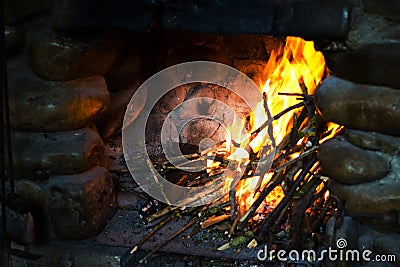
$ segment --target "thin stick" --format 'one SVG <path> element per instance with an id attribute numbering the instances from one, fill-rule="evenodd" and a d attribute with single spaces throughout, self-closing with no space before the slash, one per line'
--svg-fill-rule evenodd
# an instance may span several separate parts
<path id="1" fill-rule="evenodd" d="M 199 232 L 202 228 L 201 229 L 200 225 L 195 225 L 193 230 L 187 235 L 187 238 L 191 238 Z"/>
<path id="2" fill-rule="evenodd" d="M 303 196 L 305 192 L 308 192 L 312 184 L 309 182 L 303 182 L 295 192 L 295 194 L 291 196 L 292 201 L 288 201 L 287 205 L 282 210 L 278 217 L 277 217 L 273 223 L 274 225 L 273 232 L 278 230 L 277 229 L 286 221 L 287 221 L 287 216 L 285 217 L 286 212 L 289 206 L 291 206 L 291 217 L 295 216 L 296 204 L 297 201 L 303 201 L 305 197 Z M 306 178 L 310 177 L 315 178 L 315 181 L 320 180 L 314 173 L 316 168 L 310 169 L 306 176 Z M 295 226 L 297 222 L 297 220 L 293 225 L 293 227 L 291 223 L 291 229 L 296 227 Z M 313 191 L 311 194 L 314 192 L 314 191 L 315 190 L 311 189 Z"/>
<path id="3" fill-rule="evenodd" d="M 291 187 L 289 191 L 274 210 L 270 215 L 263 223 L 260 233 L 261 236 L 265 236 L 271 224 L 275 220 L 288 204 L 291 201 L 299 186 L 303 181 L 309 172 L 309 171 L 317 161 L 318 160 L 316 154 L 314 154 L 311 160 L 307 162 L 307 163 L 303 168 L 297 179 L 295 181 Z"/>
<path id="4" fill-rule="evenodd" d="M 161 217 L 166 214 L 179 208 L 180 207 L 174 206 L 168 206 L 163 209 L 155 213 L 150 215 L 145 219 L 147 223 L 148 223 L 160 217 Z"/>
<path id="5" fill-rule="evenodd" d="M 226 141 L 223 141 L 218 143 L 213 147 L 211 147 L 199 153 L 197 152 L 189 154 L 181 155 L 182 156 L 169 157 L 169 161 L 165 161 L 161 164 L 166 165 L 170 164 L 170 161 L 176 162 L 174 163 L 178 165 L 178 166 L 186 164 L 188 159 L 192 160 L 195 159 L 203 159 L 204 161 L 204 156 L 205 156 L 210 152 L 215 149 L 218 149 L 218 146 L 222 144 Z M 180 160 L 184 161 L 183 163 L 179 164 Z"/>
<path id="6" fill-rule="evenodd" d="M 236 186 L 234 186 L 230 189 L 229 193 L 229 197 L 230 207 L 231 220 L 235 220 L 236 206 L 236 201 L 235 197 L 236 193 Z"/>
<path id="7" fill-rule="evenodd" d="M 296 174 L 301 167 L 300 164 L 298 164 L 294 166 L 282 176 L 281 171 L 277 172 L 275 172 L 270 182 L 267 186 L 265 186 L 260 195 L 252 205 L 249 210 L 240 220 L 239 229 L 243 229 L 246 223 L 253 217 L 255 212 L 264 200 L 273 189 L 277 186 L 281 184 L 284 179 L 288 176 L 292 176 Z"/>
<path id="8" fill-rule="evenodd" d="M 160 229 L 166 224 L 172 220 L 175 216 L 175 214 L 172 214 L 165 219 L 155 226 L 153 228 L 136 246 L 132 248 L 131 252 L 130 252 L 131 254 L 137 251 L 137 249 L 141 247 L 152 235 Z"/>
<path id="9" fill-rule="evenodd" d="M 302 153 L 302 154 L 295 158 L 285 163 L 280 166 L 279 166 L 274 170 L 278 172 L 282 170 L 288 166 L 289 166 L 297 162 L 301 159 L 302 159 L 307 156 L 311 154 L 317 150 L 318 150 L 318 146 L 316 146 L 312 148 Z"/>
<path id="10" fill-rule="evenodd" d="M 263 96 L 263 103 L 265 112 L 267 115 L 268 120 L 270 120 L 270 117 L 273 121 L 275 119 L 272 116 L 268 107 L 267 95 L 264 91 Z M 268 134 L 270 137 L 272 141 L 273 146 L 276 146 L 275 140 L 273 136 L 273 128 L 271 123 L 268 123 Z"/>
<path id="11" fill-rule="evenodd" d="M 240 220 L 240 217 L 237 216 L 233 222 L 229 231 L 228 235 L 229 239 L 235 231 L 237 225 Z"/>
<path id="12" fill-rule="evenodd" d="M 333 203 L 333 201 L 331 197 L 327 202 L 320 215 L 316 220 L 312 223 L 310 232 L 308 233 L 310 234 L 316 231 L 316 230 L 320 225 L 323 221 L 330 209 L 330 207 Z"/>
<path id="13" fill-rule="evenodd" d="M 260 195 L 256 200 L 251 206 L 244 216 L 240 219 L 240 223 L 238 228 L 240 229 L 244 228 L 245 224 L 249 221 L 251 217 L 253 217 L 254 213 L 258 208 L 271 191 L 278 185 L 282 182 L 284 176 L 282 175 L 281 177 L 280 172 L 278 172 L 274 174 L 273 178 L 270 179 L 275 181 L 273 181 L 273 182 L 266 186 L 265 186 Z"/>
<path id="14" fill-rule="evenodd" d="M 230 218 L 230 215 L 226 214 L 222 214 L 222 215 L 212 217 L 207 219 L 201 223 L 201 228 L 204 229 L 209 227 L 220 222 L 224 221 L 229 218 Z"/>
<path id="15" fill-rule="evenodd" d="M 250 134 L 253 135 L 257 134 L 263 130 L 266 127 L 270 124 L 273 122 L 271 121 L 277 120 L 284 115 L 292 110 L 305 106 L 305 102 L 302 102 L 287 108 L 281 112 L 269 119 L 264 123 L 257 129 Z"/>
<path id="16" fill-rule="evenodd" d="M 179 235 L 191 226 L 199 220 L 195 218 L 193 219 L 179 230 L 172 235 L 155 248 L 140 260 L 139 263 L 143 263 L 144 261 L 155 253 L 169 242 Z"/>
<path id="17" fill-rule="evenodd" d="M 282 92 L 278 92 L 278 95 L 283 96 L 293 96 L 304 97 L 305 95 L 301 93 L 290 93 Z"/>
<path id="18" fill-rule="evenodd" d="M 207 182 L 213 181 L 215 179 L 220 177 L 223 172 L 223 168 L 221 171 L 221 172 L 208 176 L 205 176 L 205 177 L 201 175 L 198 179 L 196 178 L 195 180 L 191 181 L 188 182 L 187 186 L 189 187 L 197 185 L 202 185 L 206 183 Z"/>
<path id="19" fill-rule="evenodd" d="M 215 149 L 218 149 L 218 146 L 223 144 L 225 141 L 222 141 L 218 143 L 214 146 L 200 152 L 201 157 L 202 156 L 207 155 L 207 154 Z"/>
<path id="20" fill-rule="evenodd" d="M 321 181 L 319 178 L 313 177 L 308 183 L 302 186 L 303 187 L 300 192 L 300 198 L 295 200 L 293 207 L 292 217 L 289 221 L 289 225 L 291 225 L 290 232 L 291 237 L 292 237 L 290 241 L 290 245 L 292 249 L 299 249 L 301 244 L 302 233 L 301 229 L 304 225 L 304 214 L 313 196 L 315 190 Z"/>

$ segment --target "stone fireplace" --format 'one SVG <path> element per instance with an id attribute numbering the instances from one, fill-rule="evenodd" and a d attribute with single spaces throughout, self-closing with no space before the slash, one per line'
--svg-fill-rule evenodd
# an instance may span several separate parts
<path id="1" fill-rule="evenodd" d="M 324 120 L 345 126 L 343 132 L 319 146 L 318 157 L 323 175 L 328 177 L 327 187 L 340 205 L 323 230 L 327 246 L 335 246 L 339 238 L 347 239 L 347 248 L 373 251 L 378 254 L 395 255 L 398 261 L 379 266 L 398 266 L 400 258 L 399 233 L 400 189 L 400 108 L 400 77 L 398 73 L 400 58 L 400 4 L 387 0 L 299 1 L 183 1 L 115 1 L 41 0 L 34 3 L 24 0 L 3 0 L 8 84 L 13 158 L 12 180 L 4 178 L 7 197 L 2 198 L 6 203 L 6 237 L 2 236 L 6 247 L 44 256 L 34 261 L 29 254 L 8 253 L 0 262 L 14 266 L 126 266 L 136 266 L 138 259 L 126 258 L 126 250 L 140 241 L 140 222 L 129 213 L 132 208 L 135 213 L 146 204 L 147 196 L 136 185 L 126 167 L 122 147 L 122 124 L 128 103 L 143 82 L 159 71 L 176 64 L 193 61 L 211 61 L 225 64 L 241 71 L 256 83 L 260 81 L 271 53 L 285 43 L 285 36 L 295 36 L 314 41 L 315 48 L 323 53 L 330 73 L 313 95 L 317 107 Z M 164 95 L 152 110 L 145 129 L 147 153 L 155 157 L 162 155 L 160 140 L 161 127 L 170 112 L 181 103 L 197 97 L 210 97 L 234 107 L 235 112 L 245 117 L 250 111 L 239 96 L 220 86 L 197 83 L 178 87 Z M 218 123 L 206 119 L 189 122 L 173 141 L 183 144 L 182 150 L 207 146 L 207 142 L 219 143 L 225 140 L 224 130 Z M 215 258 L 224 257 L 212 250 L 195 251 L 174 245 L 167 246 L 165 252 Z M 155 266 L 164 260 L 174 261 L 171 266 L 180 266 L 186 256 L 171 256 L 149 262 Z M 377 266 L 372 263 L 326 262 L 324 266 Z M 236 260 L 257 260 L 251 252 L 247 257 L 240 255 Z M 204 264 L 201 259 L 189 259 L 193 266 Z M 138 114 L 144 109 L 139 104 L 133 113 Z M 153 250 L 151 244 L 143 250 Z M 175 228 L 184 227 L 178 223 Z"/>

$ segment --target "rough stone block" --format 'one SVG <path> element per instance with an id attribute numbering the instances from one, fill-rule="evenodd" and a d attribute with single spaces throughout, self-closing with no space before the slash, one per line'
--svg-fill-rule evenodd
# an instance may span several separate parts
<path id="1" fill-rule="evenodd" d="M 390 211 L 400 209 L 400 197 L 399 193 L 400 189 L 399 168 L 399 158 L 395 157 L 391 162 L 393 168 L 397 168 L 382 179 L 367 183 L 355 185 L 344 185 L 331 181 L 329 184 L 329 189 L 345 203 L 346 211 L 352 214 L 384 214 Z M 379 219 L 358 218 L 358 220 L 368 223 L 383 230 L 395 231 L 400 232 L 400 226 L 398 223 L 394 225 L 392 223 Z M 369 163 L 374 167 L 374 162 Z"/>
<path id="2" fill-rule="evenodd" d="M 17 194 L 25 199 L 26 199 L 33 205 L 44 210 L 46 203 L 46 193 L 43 187 L 45 187 L 44 186 L 29 180 L 21 180 L 16 183 L 16 187 L 15 189 Z"/>
<path id="3" fill-rule="evenodd" d="M 162 145 L 170 143 L 174 147 L 178 142 L 190 144 L 196 146 L 205 138 L 210 139 L 215 143 L 220 143 L 226 139 L 227 132 L 226 128 L 233 124 L 241 121 L 251 111 L 243 99 L 233 92 L 223 87 L 215 85 L 197 83 L 180 86 L 170 91 L 159 100 L 155 106 L 146 126 L 146 144 L 155 148 L 157 147 L 161 148 L 161 133 L 163 130 L 164 141 L 170 140 Z"/>
<path id="4" fill-rule="evenodd" d="M 387 18 L 399 21 L 400 19 L 400 2 L 396 0 L 363 0 L 364 8 L 366 11 L 377 14 L 381 15 Z"/>
<path id="5" fill-rule="evenodd" d="M 150 75 L 174 64 L 180 63 L 192 60 L 208 60 L 215 61 L 217 59 L 221 62 L 227 63 L 231 61 L 228 55 L 228 48 L 224 43 L 222 35 L 213 35 L 195 32 L 167 31 L 162 31 L 157 34 L 148 36 L 148 38 L 142 39 L 145 49 L 143 49 L 142 58 L 142 68 L 147 72 L 146 75 Z M 213 57 L 217 58 L 214 60 Z"/>
<path id="6" fill-rule="evenodd" d="M 49 202 L 49 212 L 52 225 L 57 236 L 63 239 L 82 239 L 90 237 L 98 233 L 103 229 L 107 222 L 114 215 L 115 195 L 111 175 L 105 168 L 99 167 L 95 167 L 83 173 L 74 175 L 51 177 L 49 184 L 51 195 Z"/>
<path id="7" fill-rule="evenodd" d="M 102 0 L 92 0 L 88 1 L 74 0 L 56 0 L 54 5 L 53 16 L 53 25 L 58 30 L 66 32 L 71 32 L 81 30 L 90 27 L 96 26 L 115 27 L 119 27 L 134 31 L 144 32 L 147 27 L 148 27 L 153 16 L 153 9 L 157 1 L 145 0 L 134 1 L 128 0 L 118 0 L 114 1 Z"/>
<path id="8" fill-rule="evenodd" d="M 342 221 L 340 227 L 335 226 L 340 224 L 336 221 L 339 219 L 332 217 L 327 221 L 325 234 L 329 244 L 332 248 L 336 248 L 336 243 L 338 239 L 343 238 L 349 241 L 348 247 L 353 249 L 357 247 L 357 241 L 359 234 L 361 226 L 354 220 L 350 216 L 345 216 L 341 219 Z"/>
<path id="9" fill-rule="evenodd" d="M 355 0 L 360 2 L 352 4 L 357 7 L 352 10 L 351 17 L 351 29 L 347 37 L 346 42 L 345 51 L 354 51 L 366 45 L 381 43 L 382 44 L 386 43 L 399 42 L 400 25 L 397 21 L 389 20 L 382 16 L 367 12 L 362 8 L 363 4 L 361 2 L 363 0 Z"/>
<path id="10" fill-rule="evenodd" d="M 96 165 L 106 165 L 104 157 L 104 143 L 97 133 L 88 128 L 78 130 L 65 132 L 43 133 L 14 132 L 12 137 L 14 157 L 14 167 L 17 177 L 29 177 L 46 178 L 51 175 L 79 173 Z"/>
<path id="11" fill-rule="evenodd" d="M 346 260 L 344 256 L 343 262 L 339 260 L 333 261 L 326 261 L 326 267 L 372 267 L 379 266 L 385 267 L 398 266 L 398 260 L 400 257 L 400 248 L 398 244 L 399 234 L 391 232 L 379 231 L 372 228 L 368 225 L 359 222 L 348 216 L 337 219 L 333 217 L 329 220 L 326 226 L 326 236 L 329 246 L 333 249 L 337 249 L 337 243 L 340 238 L 344 238 L 348 244 L 343 248 L 344 252 L 356 249 L 360 252 L 360 260 Z M 362 257 L 362 253 L 367 250 L 371 251 L 372 255 L 365 255 L 373 261 L 366 262 Z M 386 255 L 386 261 L 382 261 L 378 264 L 375 260 L 376 255 Z M 392 257 L 389 260 L 389 255 L 395 256 L 395 262 Z"/>
<path id="12" fill-rule="evenodd" d="M 53 131 L 59 131 L 77 129 L 87 126 L 93 123 L 97 117 L 103 113 L 107 108 L 110 102 L 110 98 L 105 81 L 102 76 L 98 76 L 65 82 L 58 82 L 46 81 L 39 78 L 29 70 L 23 57 L 19 56 L 8 61 L 8 68 L 10 103 L 10 118 L 11 124 L 14 129 L 34 132 Z"/>
<path id="13" fill-rule="evenodd" d="M 325 55 L 327 65 L 332 72 L 338 77 L 350 80 L 359 83 L 381 85 L 388 86 L 396 88 L 400 88 L 400 75 L 398 75 L 398 65 L 400 61 L 400 42 L 393 42 L 370 44 L 366 44 L 352 51 L 327 54 Z"/>
<path id="14" fill-rule="evenodd" d="M 400 151 L 400 138 L 392 136 L 386 135 L 381 134 L 373 132 L 369 132 L 347 129 L 346 130 L 346 139 L 353 144 L 357 146 L 365 149 L 384 152 L 393 154 Z"/>
<path id="15" fill-rule="evenodd" d="M 28 0 L 4 0 L 4 19 L 6 24 L 13 24 L 21 20 L 26 18 L 31 15 L 48 10 L 50 0 L 34 0 L 36 1 Z"/>
<path id="16" fill-rule="evenodd" d="M 281 4 L 276 15 L 274 26 L 273 34 L 280 36 L 299 36 L 309 40 L 316 39 L 339 40 L 345 40 L 350 28 L 351 7 L 343 1 L 290 1 L 289 4 Z M 281 3 L 285 3 L 285 1 L 281 1 Z"/>
<path id="17" fill-rule="evenodd" d="M 400 117 L 400 90 L 397 90 L 385 87 L 368 85 L 363 85 L 354 83 L 331 76 L 325 80 L 322 84 L 316 91 L 316 104 L 322 115 L 328 121 L 332 121 L 352 129 L 371 131 L 392 135 L 400 135 L 400 125 L 398 121 Z M 396 74 L 399 78 L 400 75 Z"/>
<path id="18" fill-rule="evenodd" d="M 195 86 L 192 85 L 182 85 L 169 91 L 159 100 L 158 101 L 154 107 L 154 113 L 168 114 L 169 113 L 175 108 L 179 106 L 185 100 L 189 90 Z"/>
<path id="19" fill-rule="evenodd" d="M 48 217 L 46 214 L 46 206 L 48 194 L 46 187 L 46 184 L 38 181 L 26 180 L 20 180 L 16 181 L 15 190 L 16 194 L 26 201 L 29 205 L 29 210 L 33 218 L 34 234 L 35 239 L 40 241 L 48 239 L 49 232 L 48 229 Z"/>
<path id="20" fill-rule="evenodd" d="M 47 80 L 59 80 L 63 81 L 70 80 L 97 75 L 102 75 L 106 73 L 119 56 L 121 45 L 121 37 L 116 31 L 102 32 L 92 31 L 88 33 L 74 36 L 74 38 L 48 31 L 32 30 L 27 37 L 29 45 L 28 52 L 30 65 L 33 71 L 40 77 Z"/>
<path id="21" fill-rule="evenodd" d="M 258 33 L 271 34 L 273 23 L 274 9 L 271 1 L 253 1 L 250 7 L 246 1 L 235 1 L 233 4 L 232 1 L 214 1 L 206 3 L 195 1 L 171 1 L 165 1 L 166 8 L 162 15 L 161 22 L 163 27 L 168 30 L 174 29 L 188 31 L 193 31 L 217 34 L 234 34 Z"/>
<path id="22" fill-rule="evenodd" d="M 284 1 L 253 1 L 251 5 L 244 1 L 214 1 L 206 4 L 196 1 L 165 1 L 167 7 L 165 11 L 162 15 L 162 25 L 166 30 L 176 29 L 218 34 L 271 34 L 281 36 L 286 36 L 291 35 L 314 39 L 342 40 L 346 38 L 348 32 L 350 21 L 350 9 L 345 3 L 325 3 L 325 1 L 292 1 L 288 4 L 283 4 Z"/>
<path id="23" fill-rule="evenodd" d="M 376 153 L 376 152 L 365 150 L 353 145 L 342 138 L 335 138 L 325 142 L 320 146 L 319 153 L 319 158 L 323 172 L 327 174 L 331 178 L 336 181 L 343 184 L 359 184 L 373 181 L 383 177 L 389 173 L 390 169 L 389 159 Z"/>

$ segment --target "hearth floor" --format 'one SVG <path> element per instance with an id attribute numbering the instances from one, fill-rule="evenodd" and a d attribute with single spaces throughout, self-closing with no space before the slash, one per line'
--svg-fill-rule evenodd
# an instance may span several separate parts
<path id="1" fill-rule="evenodd" d="M 217 251 L 218 247 L 227 242 L 227 237 L 221 233 L 205 230 L 200 231 L 193 238 L 186 238 L 193 228 L 190 228 L 164 246 L 155 254 L 142 263 L 139 262 L 148 253 L 185 224 L 189 218 L 184 218 L 172 221 L 161 229 L 142 246 L 139 250 L 131 255 L 130 251 L 153 227 L 142 223 L 137 212 L 129 210 L 118 210 L 103 232 L 94 238 L 82 241 L 64 242 L 56 241 L 26 246 L 11 245 L 15 248 L 43 256 L 36 260 L 28 260 L 12 256 L 7 258 L 0 253 L 0 266 L 26 267 L 64 266 L 85 267 L 98 266 L 103 267 L 152 266 L 156 267 L 163 266 L 177 267 L 192 266 L 218 267 L 229 266 L 269 266 L 264 262 L 257 262 L 257 248 L 251 250 L 244 248 L 238 253 L 231 249 L 223 251 Z"/>
<path id="2" fill-rule="evenodd" d="M 131 248 L 137 244 L 151 229 L 143 224 L 138 227 L 139 218 L 137 212 L 133 211 L 119 210 L 102 233 L 94 238 L 82 241 L 65 242 L 53 241 L 48 243 L 25 246 L 11 245 L 15 248 L 43 256 L 36 260 L 28 260 L 12 256 L 7 258 L 0 253 L 0 266 L 27 267 L 67 266 L 82 267 L 109 267 L 148 266 L 152 267 L 165 266 L 173 267 L 196 266 L 214 267 L 233 266 L 268 266 L 267 263 L 257 262 L 256 250 L 243 249 L 239 254 L 230 249 L 223 251 L 217 251 L 217 247 L 225 243 L 226 239 L 215 233 L 205 231 L 199 232 L 196 236 L 189 239 L 185 237 L 190 230 L 189 229 L 163 247 L 159 251 L 142 263 L 139 262 L 150 251 L 168 237 L 175 231 L 180 229 L 188 218 L 174 221 L 167 225 L 146 242 L 141 248 L 134 253 L 130 253 Z"/>
<path id="3" fill-rule="evenodd" d="M 256 261 L 258 248 L 250 250 L 245 248 L 238 252 L 233 249 L 218 251 L 217 248 L 229 241 L 225 234 L 214 231 L 210 231 L 206 229 L 201 230 L 197 234 L 190 238 L 186 236 L 194 229 L 191 227 L 162 247 L 158 252 L 165 253 L 180 254 L 218 259 Z M 107 245 L 125 247 L 129 250 L 139 243 L 147 233 L 151 231 L 152 227 L 141 222 L 137 211 L 119 210 L 102 233 L 96 239 L 97 243 Z M 184 217 L 179 219 L 171 221 L 152 236 L 147 242 L 142 245 L 141 249 L 150 251 L 159 245 L 173 234 L 184 226 L 189 220 L 189 218 Z M 134 257 L 136 255 L 130 254 Z"/>

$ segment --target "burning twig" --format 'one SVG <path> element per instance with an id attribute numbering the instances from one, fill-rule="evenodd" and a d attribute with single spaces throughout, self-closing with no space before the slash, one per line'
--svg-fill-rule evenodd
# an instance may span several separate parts
<path id="1" fill-rule="evenodd" d="M 292 236 L 290 243 L 292 249 L 300 249 L 301 239 L 303 236 L 302 226 L 304 226 L 304 215 L 307 208 L 309 204 L 313 197 L 316 187 L 321 183 L 320 179 L 313 176 L 311 181 L 307 182 L 303 187 L 298 190 L 298 196 L 296 196 L 296 201 L 294 201 L 293 208 L 292 216 L 289 222 L 290 227 L 291 225 L 290 232 L 290 236 Z"/>
<path id="2" fill-rule="evenodd" d="M 251 133 L 251 135 L 255 135 L 262 131 L 266 127 L 272 123 L 272 121 L 277 120 L 284 115 L 289 112 L 295 109 L 305 106 L 306 102 L 302 102 L 287 108 L 281 112 L 269 119 L 265 122 L 257 129 Z"/>
<path id="3" fill-rule="evenodd" d="M 303 97 L 304 99 L 305 95 L 301 93 L 290 93 L 282 92 L 278 92 L 278 95 L 283 96 L 294 96 Z"/>
<path id="4" fill-rule="evenodd" d="M 215 179 L 220 177 L 223 172 L 223 170 L 220 170 L 220 172 L 212 175 L 203 174 L 198 177 L 194 180 L 192 181 L 188 181 L 187 186 L 190 187 L 194 186 L 203 185 L 214 180 Z"/>
<path id="5" fill-rule="evenodd" d="M 301 172 L 291 187 L 289 191 L 275 209 L 265 221 L 264 221 L 260 231 L 260 236 L 265 236 L 272 223 L 274 223 L 275 220 L 283 209 L 287 206 L 288 203 L 290 203 L 296 191 L 299 186 L 303 181 L 307 175 L 309 171 L 317 161 L 317 157 L 316 154 L 313 154 L 312 158 L 306 163 Z"/>
<path id="6" fill-rule="evenodd" d="M 296 165 L 289 171 L 285 173 L 287 174 L 282 174 L 282 171 L 279 171 L 275 172 L 271 179 L 271 180 L 267 186 L 265 186 L 258 198 L 257 198 L 248 211 L 240 220 L 240 224 L 238 228 L 242 230 L 247 223 L 254 215 L 256 211 L 265 199 L 271 192 L 276 186 L 280 185 L 287 176 L 293 177 L 299 170 L 301 167 L 300 163 Z"/>
<path id="7" fill-rule="evenodd" d="M 304 152 L 297 157 L 279 166 L 274 170 L 277 172 L 278 172 L 291 165 L 308 156 L 319 149 L 317 148 L 319 147 L 315 146 Z"/>
<path id="8" fill-rule="evenodd" d="M 329 212 L 332 211 L 332 206 L 334 202 L 333 198 L 329 198 L 329 199 L 324 207 L 320 213 L 319 217 L 313 222 L 308 233 L 309 234 L 313 233 L 314 232 L 319 228 Z"/>
<path id="9" fill-rule="evenodd" d="M 306 120 L 307 116 L 308 117 L 307 113 L 307 109 L 303 109 L 298 117 L 295 113 L 293 119 L 293 126 L 290 133 L 290 143 L 291 147 L 295 146 L 298 140 L 299 136 L 299 131 L 302 125 Z"/>
<path id="10" fill-rule="evenodd" d="M 278 185 L 282 182 L 284 176 L 280 176 L 280 172 L 276 172 L 278 173 L 275 173 L 271 180 L 272 180 L 262 191 L 260 195 L 256 200 L 251 206 L 249 210 L 246 213 L 240 220 L 239 229 L 243 229 L 246 223 L 253 217 L 255 212 L 270 192 Z"/>
<path id="11" fill-rule="evenodd" d="M 230 212 L 232 221 L 235 220 L 236 216 L 236 203 L 235 194 L 236 196 L 235 186 L 231 186 L 233 187 L 229 190 L 229 196 L 230 208 Z"/>
<path id="12" fill-rule="evenodd" d="M 272 116 L 268 107 L 268 97 L 266 92 L 263 92 L 263 104 L 264 110 L 267 116 L 267 117 L 269 121 L 271 117 L 273 121 L 275 119 Z M 270 137 L 273 137 L 273 128 L 271 122 L 268 127 L 268 134 Z M 274 137 L 272 138 L 273 146 L 276 146 Z"/>

